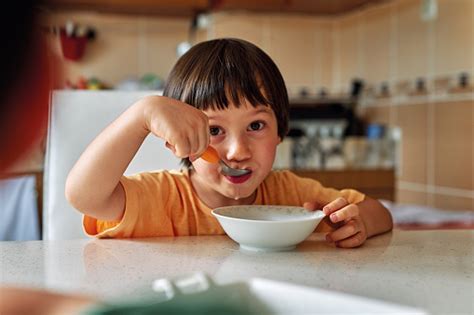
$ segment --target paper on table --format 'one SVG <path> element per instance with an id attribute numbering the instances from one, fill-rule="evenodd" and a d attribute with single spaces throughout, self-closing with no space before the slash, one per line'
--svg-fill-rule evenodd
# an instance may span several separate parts
<path id="1" fill-rule="evenodd" d="M 395 225 L 413 224 L 422 225 L 438 225 L 458 223 L 464 225 L 474 225 L 474 212 L 470 211 L 463 211 L 443 210 L 431 207 L 411 204 L 400 204 L 385 200 L 380 200 L 387 209 L 391 212 Z"/>

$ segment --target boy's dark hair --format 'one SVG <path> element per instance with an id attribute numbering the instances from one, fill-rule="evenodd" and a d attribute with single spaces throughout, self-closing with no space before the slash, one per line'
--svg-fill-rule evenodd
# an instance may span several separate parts
<path id="1" fill-rule="evenodd" d="M 238 107 L 246 100 L 253 106 L 262 105 L 271 106 L 277 118 L 279 136 L 282 140 L 288 131 L 289 103 L 287 91 L 282 75 L 273 61 L 265 52 L 253 44 L 240 39 L 223 38 L 202 42 L 194 46 L 177 61 L 169 76 L 164 89 L 163 95 L 172 98 L 180 100 L 202 110 L 210 109 L 217 110 L 228 108 L 230 101 Z M 189 159 L 183 159 L 182 163 L 188 168 L 191 164 Z"/>

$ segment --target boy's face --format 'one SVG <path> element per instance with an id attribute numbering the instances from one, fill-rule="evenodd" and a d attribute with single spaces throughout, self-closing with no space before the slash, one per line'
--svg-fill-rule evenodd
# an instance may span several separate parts
<path id="1" fill-rule="evenodd" d="M 251 170 L 249 174 L 238 177 L 232 177 L 223 175 L 219 172 L 220 168 L 217 164 L 211 164 L 199 158 L 192 163 L 195 171 L 191 176 L 194 187 L 201 199 L 210 207 L 253 202 L 255 195 L 256 189 L 271 171 L 275 156 L 277 146 L 280 142 L 275 114 L 269 106 L 260 106 L 254 107 L 247 102 L 238 108 L 232 105 L 226 110 L 207 110 L 203 112 L 209 117 L 210 135 L 210 145 L 216 149 L 224 162 L 231 167 Z"/>

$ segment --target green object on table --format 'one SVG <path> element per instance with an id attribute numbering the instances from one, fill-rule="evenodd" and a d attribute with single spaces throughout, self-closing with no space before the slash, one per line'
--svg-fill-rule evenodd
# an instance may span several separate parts
<path id="1" fill-rule="evenodd" d="M 163 301 L 158 297 L 155 299 L 149 299 L 145 301 L 140 301 L 128 303 L 121 303 L 97 305 L 85 311 L 82 315 L 125 315 L 178 314 L 193 314 L 197 315 L 212 314 L 227 314 L 231 315 L 250 314 L 261 315 L 270 313 L 267 307 L 252 295 L 248 287 L 244 283 L 212 287 L 207 290 L 201 292 L 190 294 L 180 294 L 173 298 Z"/>

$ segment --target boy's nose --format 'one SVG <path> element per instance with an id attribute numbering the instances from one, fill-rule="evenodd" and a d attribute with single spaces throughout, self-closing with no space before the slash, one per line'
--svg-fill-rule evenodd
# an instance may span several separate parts
<path id="1" fill-rule="evenodd" d="M 250 158 L 251 157 L 251 153 L 250 146 L 248 140 L 244 137 L 240 136 L 229 140 L 227 147 L 226 159 L 229 161 L 242 161 Z"/>

